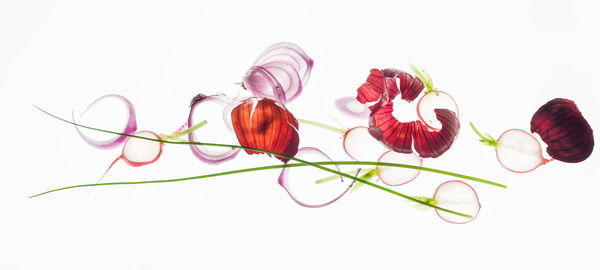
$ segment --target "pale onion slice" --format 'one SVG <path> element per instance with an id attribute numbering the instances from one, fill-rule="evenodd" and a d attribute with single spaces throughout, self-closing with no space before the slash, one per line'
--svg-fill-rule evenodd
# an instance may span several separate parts
<path id="1" fill-rule="evenodd" d="M 458 108 L 454 100 L 450 95 L 445 92 L 439 91 L 430 91 L 421 97 L 417 105 L 417 113 L 421 121 L 429 127 L 436 130 L 440 130 L 442 126 L 441 122 L 437 118 L 435 111 L 435 109 L 447 109 L 455 113 L 457 117 L 459 116 L 458 112 Z"/>
<path id="2" fill-rule="evenodd" d="M 366 119 L 369 117 L 370 111 L 368 108 L 368 105 L 360 103 L 355 97 L 343 97 L 336 100 L 334 104 L 338 110 L 347 115 L 355 118 L 362 119 Z"/>
<path id="3" fill-rule="evenodd" d="M 354 181 L 350 179 L 346 179 L 341 176 L 337 179 L 317 184 L 316 181 L 320 179 L 332 176 L 332 173 L 317 169 L 311 166 L 304 166 L 300 167 L 284 167 L 277 182 L 285 189 L 292 199 L 301 206 L 313 208 L 326 206 L 334 202 L 343 196 L 350 188 L 353 185 Z M 321 151 L 315 148 L 309 147 L 305 147 L 299 149 L 295 157 L 301 159 L 313 162 L 324 161 L 332 161 L 329 157 Z M 338 165 L 323 165 L 326 167 L 339 171 Z M 299 163 L 292 160 L 287 164 Z"/>
<path id="4" fill-rule="evenodd" d="M 252 67 L 243 79 L 244 86 L 252 92 L 256 96 L 274 99 L 284 104 L 293 100 L 301 93 L 302 87 L 302 83 L 297 70 L 287 62 L 269 62 L 261 65 Z"/>
<path id="5" fill-rule="evenodd" d="M 385 147 L 381 143 L 374 139 L 372 135 L 368 132 L 368 128 L 359 126 L 350 129 L 344 134 L 343 145 L 345 152 L 353 159 L 359 161 L 376 161 L 380 158 L 381 153 L 385 151 Z"/>
<path id="6" fill-rule="evenodd" d="M 293 65 L 294 69 L 298 72 L 303 86 L 307 84 L 314 62 L 298 45 L 288 42 L 280 42 L 268 47 L 262 54 L 258 56 L 253 65 L 257 67 L 269 62 L 279 62 L 283 61 L 288 62 Z"/>
<path id="7" fill-rule="evenodd" d="M 189 141 L 194 142 L 216 142 L 228 144 L 238 144 L 236 136 L 229 128 L 227 124 L 223 119 L 223 115 L 214 112 L 216 111 L 221 112 L 233 101 L 223 95 L 214 95 L 208 96 L 199 94 L 192 100 L 190 112 L 188 119 L 188 126 L 193 126 L 205 119 L 207 122 L 206 127 L 195 131 L 188 134 Z M 212 146 L 194 145 L 190 145 L 190 149 L 195 156 L 202 161 L 207 163 L 214 164 L 220 163 L 234 158 L 238 154 L 239 149 Z"/>
<path id="8" fill-rule="evenodd" d="M 497 157 L 502 166 L 511 171 L 521 173 L 529 172 L 546 162 L 542 155 L 542 150 L 538 141 L 529 133 L 523 130 L 517 129 L 511 129 L 502 134 L 497 141 L 496 152 Z"/>
<path id="9" fill-rule="evenodd" d="M 144 165 L 152 163 L 158 159 L 162 153 L 162 149 L 164 144 L 160 142 L 142 139 L 133 137 L 129 137 L 126 141 L 123 146 L 122 155 L 123 160 L 128 164 L 135 167 Z M 153 132 L 149 131 L 140 131 L 133 134 L 137 136 L 159 140 L 161 140 L 159 136 Z"/>
<path id="10" fill-rule="evenodd" d="M 119 101 L 124 104 L 127 117 L 123 122 L 125 122 L 123 126 L 120 130 L 110 130 L 117 132 L 127 134 L 131 134 L 135 132 L 137 128 L 135 110 L 133 104 L 126 98 L 120 95 L 114 94 L 108 94 L 97 99 L 88 106 L 81 115 L 82 117 L 91 109 L 100 103 L 108 103 L 103 105 L 110 107 L 108 110 L 104 110 L 93 114 L 96 115 L 95 120 L 90 120 L 90 124 L 86 121 L 80 122 L 82 124 L 97 127 L 102 127 L 102 125 L 97 122 L 113 121 L 113 119 L 100 119 L 107 115 L 117 111 L 118 109 L 114 108 L 114 104 L 110 101 Z M 127 139 L 127 136 L 121 135 L 115 135 L 108 139 L 98 139 L 93 137 L 99 134 L 93 131 L 82 131 L 79 127 L 75 125 L 75 129 L 85 142 L 95 147 L 103 149 L 111 149 L 116 147 L 122 143 Z M 76 122 L 73 112 L 72 114 L 73 122 Z M 94 119 L 94 116 L 89 117 Z"/>
<path id="11" fill-rule="evenodd" d="M 473 218 L 468 218 L 435 209 L 439 217 L 448 222 L 459 224 L 466 223 L 474 219 L 478 214 L 481 207 L 478 197 L 474 189 L 467 184 L 461 181 L 454 180 L 452 181 L 448 181 L 440 185 L 435 192 L 434 198 L 437 202 L 437 206 L 461 213 L 471 215 Z"/>
<path id="12" fill-rule="evenodd" d="M 420 170 L 414 169 L 396 167 L 382 166 L 377 166 L 379 178 L 386 184 L 392 186 L 396 186 L 408 183 L 414 179 L 420 174 Z M 417 156 L 414 152 L 409 154 L 395 152 L 393 151 L 388 151 L 379 158 L 378 162 L 403 164 L 417 166 L 422 166 L 422 159 Z"/>

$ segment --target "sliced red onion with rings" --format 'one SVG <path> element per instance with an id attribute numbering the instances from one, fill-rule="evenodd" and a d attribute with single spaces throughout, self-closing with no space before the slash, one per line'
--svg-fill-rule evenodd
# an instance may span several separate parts
<path id="1" fill-rule="evenodd" d="M 237 144 L 237 140 L 234 134 L 228 129 L 227 125 L 223 120 L 221 115 L 213 113 L 216 110 L 221 111 L 233 102 L 224 95 L 214 95 L 208 96 L 199 94 L 192 99 L 190 113 L 188 119 L 188 126 L 192 126 L 206 119 L 208 128 L 197 130 L 188 134 L 189 141 L 196 141 L 201 142 L 205 141 L 226 143 L 231 144 Z M 190 145 L 191 152 L 199 159 L 204 162 L 212 164 L 217 164 L 234 158 L 238 154 L 239 149 L 198 145 Z M 205 131 L 210 129 L 210 133 Z"/>
<path id="2" fill-rule="evenodd" d="M 285 189 L 292 199 L 301 206 L 313 208 L 326 206 L 334 202 L 343 196 L 350 188 L 353 185 L 354 181 L 350 179 L 346 179 L 340 176 L 333 180 L 322 183 L 316 183 L 317 180 L 332 176 L 332 173 L 317 169 L 311 166 L 305 166 L 301 167 L 289 167 L 283 168 L 278 180 L 279 184 Z M 332 161 L 329 157 L 321 151 L 315 148 L 309 147 L 305 147 L 299 149 L 295 157 L 313 162 L 326 161 Z M 326 167 L 339 171 L 338 165 L 327 165 Z M 291 160 L 288 164 L 298 163 Z"/>
<path id="3" fill-rule="evenodd" d="M 279 62 L 283 61 L 288 62 L 293 65 L 294 68 L 298 73 L 301 79 L 302 85 L 306 85 L 308 81 L 314 62 L 298 45 L 288 42 L 280 42 L 268 47 L 255 61 L 253 65 L 256 66 L 260 66 L 266 63 L 273 62 Z"/>
<path id="4" fill-rule="evenodd" d="M 243 79 L 243 83 L 244 87 L 251 91 L 255 96 L 260 97 L 265 97 L 270 98 L 276 100 L 280 102 L 286 100 L 285 90 L 274 75 L 267 69 L 263 67 L 259 66 L 252 66 L 247 72 Z"/>
<path id="5" fill-rule="evenodd" d="M 110 101 L 111 99 L 115 99 L 123 103 L 128 116 L 123 128 L 119 130 L 121 132 L 119 133 L 132 134 L 137 130 L 135 111 L 133 104 L 123 96 L 115 94 L 108 94 L 97 99 L 89 105 L 81 115 L 83 116 L 93 107 L 102 102 Z M 127 139 L 127 136 L 121 135 L 115 135 L 113 138 L 101 140 L 93 138 L 93 133 L 85 132 L 79 129 L 76 125 L 75 128 L 84 141 L 93 146 L 102 149 L 111 149 L 116 147 L 122 143 Z M 99 126 L 99 124 L 94 123 L 93 126 Z M 111 108 L 111 112 L 115 110 L 115 108 Z M 76 122 L 73 114 L 73 122 Z M 103 113 L 99 116 L 101 117 L 105 114 Z M 103 121 L 107 119 L 99 119 Z"/>
<path id="6" fill-rule="evenodd" d="M 343 97 L 336 100 L 334 104 L 338 110 L 349 116 L 360 119 L 366 119 L 369 117 L 370 111 L 368 108 L 368 106 L 357 101 L 355 97 Z"/>
<path id="7" fill-rule="evenodd" d="M 467 184 L 461 181 L 453 180 L 441 184 L 436 190 L 434 196 L 437 206 L 458 212 L 471 215 L 473 218 L 468 218 L 449 213 L 442 211 L 435 210 L 439 217 L 448 222 L 458 224 L 466 223 L 474 219 L 478 214 L 481 207 L 477 194 L 473 188 Z"/>

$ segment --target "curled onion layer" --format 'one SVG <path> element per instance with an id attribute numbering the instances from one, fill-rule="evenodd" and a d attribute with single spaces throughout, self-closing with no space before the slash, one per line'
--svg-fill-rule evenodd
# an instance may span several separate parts
<path id="1" fill-rule="evenodd" d="M 253 65 L 256 66 L 260 66 L 266 63 L 273 62 L 287 62 L 294 67 L 301 79 L 302 85 L 306 85 L 310 76 L 314 62 L 304 51 L 304 50 L 297 45 L 289 42 L 281 42 L 270 46 L 256 59 Z"/>
<path id="2" fill-rule="evenodd" d="M 255 97 L 244 100 L 232 110 L 231 114 L 233 127 L 236 135 L 241 146 L 266 150 L 288 156 L 293 156 L 297 153 L 299 144 L 298 123 L 297 119 L 282 105 L 271 99 L 261 99 Z M 244 150 L 249 154 L 262 154 L 260 152 L 249 150 Z M 284 162 L 288 162 L 288 159 L 277 156 L 277 158 Z"/>
<path id="3" fill-rule="evenodd" d="M 206 120 L 206 118 L 215 115 L 213 110 L 225 110 L 233 101 L 222 95 L 215 95 L 207 96 L 203 94 L 199 94 L 192 99 L 190 106 L 190 113 L 189 113 L 187 126 L 193 126 L 202 120 Z M 190 144 L 190 148 L 192 152 L 197 158 L 206 163 L 215 164 L 221 163 L 234 158 L 238 154 L 240 149 L 234 149 L 222 147 L 215 147 Z M 224 141 L 227 137 L 234 145 L 236 142 L 232 132 L 228 137 L 228 130 L 223 129 L 219 132 L 219 141 Z M 214 119 L 214 121 L 212 120 L 207 124 L 211 126 L 211 130 L 215 131 L 213 127 L 218 127 L 220 123 L 227 126 L 227 122 Z M 195 131 L 188 134 L 188 139 L 193 142 L 198 140 L 199 134 L 195 133 L 200 131 Z M 199 118 L 197 114 L 203 115 Z M 202 135 L 206 135 L 206 133 L 202 133 Z"/>
<path id="4" fill-rule="evenodd" d="M 120 131 L 120 133 L 128 134 L 132 134 L 136 131 L 137 127 L 135 111 L 133 104 L 126 98 L 120 95 L 114 94 L 110 94 L 101 97 L 97 99 L 89 105 L 81 115 L 83 116 L 89 110 L 97 104 L 102 101 L 109 99 L 116 99 L 120 101 L 125 105 L 128 116 L 127 120 L 124 126 Z M 122 143 L 127 139 L 127 136 L 122 135 L 118 135 L 111 139 L 103 140 L 96 140 L 85 134 L 75 125 L 75 129 L 85 142 L 95 147 L 102 149 L 111 149 L 116 147 Z M 73 116 L 73 122 L 75 122 L 74 115 Z"/>
<path id="5" fill-rule="evenodd" d="M 313 64 L 313 60 L 307 56 L 301 48 L 294 44 L 285 42 L 276 44 L 270 47 L 259 56 L 243 78 L 243 83 L 244 87 L 251 91 L 255 96 L 268 98 L 276 100 L 282 104 L 290 102 L 300 95 L 302 89 L 308 81 Z"/>
<path id="6" fill-rule="evenodd" d="M 340 176 L 333 180 L 322 183 L 316 183 L 316 180 L 325 177 L 331 176 L 331 173 L 321 171 L 309 166 L 303 167 L 287 167 L 283 168 L 278 180 L 279 184 L 284 188 L 292 199 L 301 206 L 313 208 L 326 206 L 334 202 L 343 196 L 350 188 L 353 185 L 354 181 L 350 179 L 346 179 Z M 313 162 L 326 161 L 332 161 L 328 156 L 318 149 L 310 147 L 299 148 L 296 157 Z M 327 165 L 332 169 L 339 171 L 338 165 Z"/>
<path id="7" fill-rule="evenodd" d="M 343 113 L 349 116 L 360 119 L 366 119 L 369 117 L 370 111 L 366 105 L 359 102 L 353 97 L 344 97 L 337 99 L 334 103 L 337 109 Z"/>
<path id="8" fill-rule="evenodd" d="M 400 70 L 390 69 L 379 70 L 372 69 L 365 83 L 357 89 L 357 100 L 362 103 L 378 101 L 375 105 L 370 107 L 369 132 L 374 138 L 380 141 L 387 147 L 396 152 L 409 154 L 413 152 L 413 141 L 415 150 L 421 158 L 433 157 L 434 158 L 439 156 L 449 149 L 458 133 L 460 126 L 457 114 L 447 109 L 433 109 L 436 120 L 440 122 L 441 126 L 439 130 L 432 130 L 420 120 L 408 122 L 400 122 L 393 116 L 393 101 L 398 94 L 403 101 L 410 102 L 416 98 L 424 88 L 424 84 L 420 79 Z"/>
<path id="9" fill-rule="evenodd" d="M 435 210 L 439 217 L 448 222 L 457 224 L 461 224 L 469 222 L 478 216 L 481 206 L 477 194 L 473 188 L 467 184 L 461 181 L 453 180 L 441 184 L 436 190 L 434 194 L 434 198 L 436 201 L 436 205 L 448 209 L 462 213 L 467 214 L 472 216 L 472 218 L 468 218 L 441 211 Z"/>
<path id="10" fill-rule="evenodd" d="M 539 134 L 541 138 L 548 146 L 546 152 L 553 158 L 565 162 L 575 163 L 580 162 L 586 159 L 591 155 L 594 145 L 593 131 L 573 101 L 567 99 L 557 98 L 548 102 L 539 108 L 533 116 L 531 122 L 531 132 Z"/>

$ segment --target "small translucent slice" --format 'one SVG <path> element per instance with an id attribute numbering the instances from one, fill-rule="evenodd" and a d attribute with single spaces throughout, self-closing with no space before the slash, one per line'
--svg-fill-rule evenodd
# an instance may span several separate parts
<path id="1" fill-rule="evenodd" d="M 368 106 L 358 101 L 353 97 L 343 97 L 336 100 L 334 104 L 338 110 L 349 116 L 360 119 L 365 119 L 369 117 L 370 111 L 368 108 Z"/>
<path id="2" fill-rule="evenodd" d="M 214 95 L 208 96 L 200 94 L 192 99 L 190 112 L 187 125 L 191 127 L 205 120 L 207 121 L 206 128 L 189 133 L 188 136 L 189 141 L 204 142 L 216 142 L 232 144 L 237 144 L 237 139 L 227 123 L 223 118 L 223 114 L 215 113 L 225 110 L 233 101 L 222 95 Z M 223 147 L 196 145 L 190 145 L 190 149 L 195 156 L 202 161 L 207 163 L 214 164 L 220 163 L 234 158 L 238 153 L 240 149 L 235 149 Z"/>
<path id="3" fill-rule="evenodd" d="M 437 118 L 435 111 L 435 109 L 447 109 L 455 113 L 458 118 L 458 108 L 453 98 L 448 94 L 444 92 L 440 91 L 431 91 L 424 95 L 419 101 L 417 105 L 417 112 L 419 117 L 421 121 L 429 127 L 436 130 L 440 130 L 442 126 L 441 122 Z"/>
<path id="4" fill-rule="evenodd" d="M 122 155 L 123 160 L 128 164 L 135 167 L 144 165 L 152 163 L 158 159 L 162 153 L 163 143 L 154 141 L 146 140 L 138 138 L 133 137 L 129 137 L 126 141 L 123 146 Z M 153 132 L 149 131 L 139 131 L 133 135 L 137 136 L 159 140 L 161 138 Z"/>
<path id="5" fill-rule="evenodd" d="M 343 196 L 350 188 L 354 182 L 353 180 L 340 177 L 334 180 L 316 184 L 317 180 L 332 176 L 334 174 L 309 166 L 301 167 L 287 167 L 283 169 L 279 177 L 279 183 L 288 193 L 293 200 L 301 206 L 314 208 L 329 205 Z M 332 161 L 329 157 L 318 149 L 309 147 L 299 149 L 295 157 L 313 162 L 324 161 Z M 328 165 L 327 167 L 339 171 L 338 165 Z M 298 163 L 291 160 L 288 164 Z"/>
<path id="6" fill-rule="evenodd" d="M 446 212 L 435 210 L 439 217 L 448 222 L 460 224 L 469 222 L 477 216 L 481 207 L 478 197 L 474 189 L 467 184 L 461 181 L 454 180 L 452 181 L 448 181 L 440 185 L 435 192 L 434 198 L 437 202 L 437 206 L 461 213 L 471 215 L 471 219 Z"/>
<path id="7" fill-rule="evenodd" d="M 523 130 L 517 129 L 512 129 L 503 133 L 497 141 L 496 153 L 498 160 L 502 166 L 511 171 L 522 173 L 530 171 L 545 163 L 546 161 L 543 157 L 541 147 L 538 141 L 529 133 Z"/>
<path id="8" fill-rule="evenodd" d="M 416 178 L 420 172 L 420 170 L 405 168 L 395 167 L 381 166 L 377 166 L 379 178 L 386 184 L 392 186 L 396 186 L 404 184 L 409 182 Z M 410 165 L 417 166 L 422 166 L 422 159 L 417 156 L 414 152 L 409 154 L 400 153 L 392 151 L 388 151 L 379 158 L 379 162 L 388 163 L 394 163 Z"/>
<path id="9" fill-rule="evenodd" d="M 343 141 L 343 145 L 344 149 L 349 156 L 353 159 L 359 161 L 376 161 L 379 159 L 380 155 L 385 149 L 385 148 L 382 144 L 375 140 L 369 132 L 367 127 L 362 127 L 358 126 L 350 129 L 345 133 Z"/>
<path id="10" fill-rule="evenodd" d="M 293 43 L 287 42 L 282 42 L 271 45 L 254 61 L 254 66 L 259 66 L 269 62 L 276 62 L 285 61 L 290 63 L 298 73 L 301 78 L 302 85 L 306 85 L 310 75 L 314 62 L 301 47 Z"/>
<path id="11" fill-rule="evenodd" d="M 131 134 L 135 132 L 137 128 L 135 110 L 133 104 L 126 98 L 120 95 L 114 94 L 108 94 L 97 99 L 88 106 L 76 122 L 73 114 L 73 122 L 80 124 L 127 134 Z M 95 147 L 102 149 L 112 149 L 123 143 L 127 138 L 127 136 L 121 135 L 108 135 L 104 132 L 95 131 L 87 129 L 81 129 L 75 125 L 76 130 L 83 140 Z"/>

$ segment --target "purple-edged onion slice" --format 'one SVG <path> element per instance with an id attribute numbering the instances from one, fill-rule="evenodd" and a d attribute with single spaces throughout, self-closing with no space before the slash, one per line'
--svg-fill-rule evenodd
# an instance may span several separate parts
<path id="1" fill-rule="evenodd" d="M 362 119 L 366 119 L 369 117 L 370 111 L 367 105 L 357 101 L 355 97 L 343 97 L 336 100 L 334 104 L 338 110 L 347 115 L 355 118 Z"/>
<path id="2" fill-rule="evenodd" d="M 188 134 L 189 141 L 206 142 L 219 142 L 231 144 L 237 144 L 237 140 L 235 134 L 231 131 L 223 120 L 223 115 L 219 113 L 215 114 L 215 111 L 220 112 L 227 108 L 232 101 L 223 95 L 214 95 L 208 96 L 199 94 L 192 99 L 190 113 L 188 119 L 188 126 L 193 126 L 203 120 L 207 121 L 207 128 L 195 131 Z M 191 152 L 199 159 L 207 163 L 216 164 L 232 159 L 238 154 L 239 150 L 230 148 L 196 145 L 190 145 Z"/>
<path id="3" fill-rule="evenodd" d="M 341 176 L 337 179 L 317 184 L 316 180 L 329 177 L 333 174 L 325 171 L 316 169 L 310 166 L 304 166 L 302 167 L 287 167 L 283 169 L 279 177 L 279 183 L 288 193 L 293 200 L 301 206 L 314 208 L 328 205 L 334 202 L 343 196 L 350 188 L 353 185 L 354 181 L 350 179 L 345 179 Z M 299 149 L 295 157 L 313 162 L 326 161 L 332 161 L 329 157 L 318 149 L 310 147 L 305 147 Z M 338 165 L 327 165 L 326 167 L 339 171 Z M 290 161 L 288 164 L 297 163 L 294 161 Z"/>
<path id="4" fill-rule="evenodd" d="M 308 81 L 314 62 L 298 45 L 287 42 L 281 42 L 270 46 L 256 59 L 253 65 L 256 66 L 260 66 L 266 63 L 273 62 L 288 62 L 298 73 L 301 79 L 302 85 L 306 85 Z"/>
<path id="5" fill-rule="evenodd" d="M 471 219 L 442 211 L 435 210 L 439 217 L 448 222 L 452 223 L 461 224 L 469 222 L 477 216 L 481 207 L 478 197 L 474 189 L 467 184 L 461 181 L 454 180 L 452 181 L 448 181 L 440 185 L 435 192 L 434 197 L 437 206 L 458 212 L 470 215 L 473 217 Z"/>
<path id="6" fill-rule="evenodd" d="M 250 68 L 243 79 L 244 86 L 252 92 L 255 96 L 268 98 L 276 100 L 283 104 L 291 101 L 297 97 L 301 92 L 302 87 L 302 83 L 297 71 L 287 62 L 270 62 L 259 66 L 254 66 Z"/>
<path id="7" fill-rule="evenodd" d="M 416 178 L 420 174 L 420 170 L 405 168 L 395 167 L 377 166 L 379 178 L 386 184 L 392 186 L 396 186 L 405 184 L 411 181 Z M 394 163 L 411 165 L 416 166 L 422 166 L 422 159 L 417 156 L 414 152 L 409 154 L 395 152 L 393 151 L 388 151 L 379 158 L 378 162 L 387 163 Z"/>
<path id="8" fill-rule="evenodd" d="M 78 123 L 91 126 L 98 127 L 109 130 L 117 130 L 121 133 L 132 134 L 137 130 L 135 111 L 133 104 L 123 96 L 115 94 L 108 94 L 97 99 L 89 105 L 81 115 L 81 119 L 77 121 Z M 128 136 L 120 135 L 114 135 L 109 138 L 105 138 L 106 133 L 101 133 L 94 131 L 86 130 L 82 130 L 75 126 L 76 130 L 83 140 L 95 147 L 103 149 L 111 149 L 116 147 L 126 140 Z M 119 128 L 112 127 L 119 122 L 114 119 L 120 117 L 117 115 L 126 115 L 119 126 Z M 94 107 L 104 107 L 104 110 L 90 110 Z M 73 116 L 73 122 L 76 122 L 74 115 Z M 120 106 L 121 104 L 125 106 Z"/>

